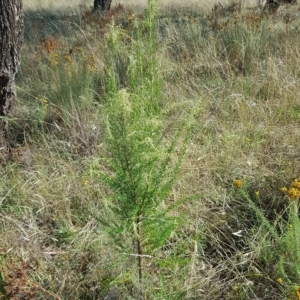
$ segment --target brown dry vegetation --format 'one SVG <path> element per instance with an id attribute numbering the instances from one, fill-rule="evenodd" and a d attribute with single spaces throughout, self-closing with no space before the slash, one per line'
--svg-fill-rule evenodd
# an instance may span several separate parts
<path id="1" fill-rule="evenodd" d="M 163 246 L 156 249 L 143 260 L 144 280 L 143 299 L 202 299 L 213 300 L 258 299 L 263 300 L 300 299 L 300 259 L 299 244 L 300 228 L 297 209 L 298 196 L 292 201 L 292 188 L 298 189 L 296 178 L 300 178 L 300 100 L 299 96 L 300 84 L 300 23 L 298 6 L 282 6 L 273 16 L 262 15 L 253 3 L 240 5 L 236 3 L 204 5 L 198 0 L 196 5 L 172 6 L 170 2 L 163 2 L 163 8 L 158 11 L 155 26 L 157 44 L 155 57 L 163 82 L 160 106 L 167 124 L 176 122 L 188 108 L 193 107 L 195 122 L 178 177 L 163 207 L 189 198 L 171 212 L 181 220 Z M 1 164 L 0 175 L 0 292 L 7 291 L 7 299 L 138 299 L 137 287 L 139 282 L 134 254 L 129 251 L 132 241 L 124 239 L 126 246 L 120 249 L 118 241 L 112 239 L 100 218 L 106 213 L 112 224 L 117 216 L 108 208 L 112 193 L 107 186 L 94 175 L 91 165 L 98 164 L 98 158 L 109 157 L 105 142 L 105 108 L 107 104 L 108 42 L 106 38 L 113 20 L 122 30 L 122 48 L 115 59 L 120 88 L 130 88 L 127 70 L 131 53 L 126 53 L 135 38 L 135 26 L 145 19 L 143 7 L 136 8 L 133 3 L 113 5 L 113 9 L 105 16 L 91 14 L 89 8 L 72 1 L 72 7 L 61 9 L 66 4 L 44 3 L 42 8 L 32 0 L 25 3 L 25 44 L 22 51 L 22 63 L 18 78 L 18 101 L 15 105 L 10 123 L 12 151 L 11 161 Z M 172 132 L 166 124 L 164 140 L 172 139 Z M 146 73 L 149 66 L 146 60 L 142 71 Z M 287 194 L 280 189 L 288 185 Z"/>

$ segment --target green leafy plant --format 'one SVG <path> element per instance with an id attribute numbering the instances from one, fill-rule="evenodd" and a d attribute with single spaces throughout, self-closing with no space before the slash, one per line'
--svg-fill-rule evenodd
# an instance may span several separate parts
<path id="1" fill-rule="evenodd" d="M 299 251 L 300 243 L 299 238 L 300 230 L 299 209 L 300 183 L 299 179 L 294 179 L 291 184 L 289 188 L 282 188 L 281 190 L 286 193 L 290 200 L 287 210 L 288 217 L 285 223 L 285 230 L 280 245 L 280 254 L 279 265 L 280 275 L 290 284 L 300 284 L 300 249 Z"/>
<path id="2" fill-rule="evenodd" d="M 103 216 L 102 221 L 110 228 L 110 232 L 123 250 L 128 239 L 133 241 L 133 254 L 137 259 L 139 283 L 141 287 L 143 275 L 143 258 L 151 256 L 154 250 L 164 245 L 170 234 L 178 224 L 179 220 L 169 213 L 178 203 L 168 205 L 166 201 L 171 192 L 172 187 L 175 181 L 186 150 L 191 125 L 187 118 L 183 120 L 177 120 L 176 128 L 168 123 L 168 128 L 174 135 L 170 138 L 166 136 L 165 131 L 166 125 L 163 121 L 164 114 L 160 96 L 162 81 L 154 54 L 156 45 L 154 41 L 154 2 L 150 0 L 145 21 L 136 24 L 136 39 L 132 38 L 131 43 L 126 49 L 128 57 L 128 86 L 120 88 L 120 78 L 116 64 L 116 57 L 124 57 L 124 32 L 119 28 L 112 25 L 107 36 L 109 52 L 107 59 L 106 82 L 105 86 L 107 101 L 105 112 L 106 118 L 106 138 L 103 147 L 109 156 L 101 160 L 101 170 L 96 166 L 92 166 L 92 176 L 99 176 L 111 190 L 109 205 L 113 213 L 113 219 Z"/>
<path id="3" fill-rule="evenodd" d="M 300 271 L 299 267 L 300 263 L 299 239 L 300 229 L 299 211 L 298 211 L 300 192 L 300 182 L 298 179 L 294 179 L 289 188 L 284 187 L 280 190 L 285 193 L 289 199 L 289 204 L 286 209 L 282 214 L 278 214 L 275 220 L 272 221 L 267 218 L 262 210 L 254 200 L 250 196 L 245 186 L 241 180 L 234 179 L 233 183 L 240 196 L 247 201 L 249 205 L 255 214 L 257 220 L 261 225 L 264 235 L 263 241 L 264 245 L 261 250 L 261 258 L 271 265 L 271 262 L 275 267 L 273 271 L 277 276 L 276 280 L 279 284 L 288 288 L 290 294 L 290 289 L 294 294 L 296 290 L 296 298 L 300 299 L 300 293 L 298 289 L 300 281 Z M 258 199 L 260 193 L 256 192 L 256 198 Z"/>

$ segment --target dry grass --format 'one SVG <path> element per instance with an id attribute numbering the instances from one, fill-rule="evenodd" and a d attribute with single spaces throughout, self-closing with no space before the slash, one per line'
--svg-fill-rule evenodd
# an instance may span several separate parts
<path id="1" fill-rule="evenodd" d="M 212 15 L 213 2 L 195 1 L 175 8 L 175 1 L 162 1 L 156 27 L 159 46 L 156 57 L 164 80 L 162 99 L 162 108 L 168 121 L 176 119 L 187 107 L 195 107 L 196 121 L 178 179 L 164 206 L 189 197 L 193 198 L 172 212 L 183 219 L 166 244 L 145 261 L 146 299 L 262 299 L 296 299 L 295 289 L 300 285 L 296 277 L 279 269 L 276 243 L 251 206 L 232 184 L 232 179 L 241 179 L 243 188 L 279 234 L 283 234 L 287 218 L 288 199 L 279 189 L 290 184 L 292 178 L 300 178 L 300 135 L 299 68 L 300 64 L 298 7 L 281 7 L 275 15 L 261 18 L 256 9 L 246 9 L 255 5 L 255 1 L 245 3 L 241 11 L 228 11 L 216 6 Z M 128 1 L 125 7 L 119 6 L 105 17 L 94 17 L 82 4 L 87 6 L 87 2 L 48 1 L 39 3 L 32 0 L 24 3 L 26 11 L 26 29 L 22 65 L 18 80 L 18 101 L 13 112 L 12 132 L 13 148 L 12 159 L 0 168 L 0 260 L 7 290 L 11 292 L 11 299 L 137 299 L 135 288 L 138 284 L 134 257 L 126 255 L 124 248 L 121 252 L 100 221 L 102 214 L 108 214 L 114 221 L 115 215 L 107 209 L 110 195 L 108 188 L 91 174 L 91 166 L 99 157 L 106 156 L 103 137 L 103 108 L 106 104 L 104 83 L 106 74 L 107 42 L 105 38 L 112 17 L 130 34 L 134 29 L 133 18 L 142 12 L 147 2 Z M 127 56 L 121 51 L 117 64 L 122 84 L 127 85 Z M 166 139 L 172 134 L 166 131 Z M 283 277 L 281 284 L 276 280 Z M 289 262 L 288 254 L 284 259 Z"/>
<path id="2" fill-rule="evenodd" d="M 31 9 L 29 10 L 47 9 L 45 10 L 52 9 L 60 9 L 64 8 L 64 9 L 68 8 L 75 9 L 80 5 L 91 6 L 93 5 L 93 0 L 90 1 L 90 3 L 80 0 L 73 1 L 71 2 L 66 0 L 62 1 L 49 0 L 45 1 L 39 0 L 29 0 L 24 2 L 24 9 L 26 10 Z M 204 0 L 190 0 L 187 2 L 183 2 L 179 0 L 160 0 L 159 5 L 163 7 L 168 5 L 168 7 L 173 6 L 177 7 L 178 6 L 182 7 L 186 6 L 203 8 L 210 9 L 213 5 L 218 3 L 220 1 L 214 0 L 208 2 Z M 147 0 L 142 0 L 136 1 L 132 0 L 128 0 L 126 3 L 126 7 L 131 8 L 135 8 L 139 6 L 144 8 L 147 4 Z M 248 0 L 243 3 L 249 7 L 256 5 L 256 0 Z M 113 6 L 118 3 L 125 4 L 125 3 L 118 1 L 112 1 Z M 231 1 L 227 0 L 222 2 L 223 5 L 227 5 Z"/>

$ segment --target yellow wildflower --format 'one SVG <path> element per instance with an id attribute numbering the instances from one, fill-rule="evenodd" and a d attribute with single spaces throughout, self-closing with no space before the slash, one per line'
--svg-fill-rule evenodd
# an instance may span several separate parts
<path id="1" fill-rule="evenodd" d="M 89 181 L 87 180 L 82 180 L 83 184 L 86 185 L 87 185 Z"/>
<path id="2" fill-rule="evenodd" d="M 47 109 L 48 107 L 48 99 L 44 97 L 39 97 L 41 98 L 36 98 L 36 100 L 40 101 L 44 109 Z"/>
<path id="3" fill-rule="evenodd" d="M 239 188 L 242 187 L 242 181 L 238 179 L 233 179 L 233 184 L 235 188 Z"/>
<path id="4" fill-rule="evenodd" d="M 300 190 L 296 188 L 292 187 L 288 189 L 287 193 L 288 197 L 294 200 L 297 199 L 300 195 Z"/>
<path id="5" fill-rule="evenodd" d="M 256 191 L 255 194 L 258 198 L 259 195 L 259 191 Z"/>
<path id="6" fill-rule="evenodd" d="M 282 278 L 278 278 L 276 281 L 280 284 L 284 283 L 283 282 L 283 279 Z"/>
<path id="7" fill-rule="evenodd" d="M 70 63 L 72 62 L 72 60 L 70 56 L 69 55 L 65 55 L 64 58 L 64 59 Z"/>
<path id="8" fill-rule="evenodd" d="M 300 287 L 298 287 L 298 289 L 296 291 L 296 296 L 297 300 L 300 300 Z"/>
<path id="9" fill-rule="evenodd" d="M 50 61 L 50 65 L 58 65 L 58 63 L 55 59 L 51 59 Z"/>
<path id="10" fill-rule="evenodd" d="M 298 179 L 294 179 L 291 185 L 291 187 L 298 189 L 300 189 L 300 181 Z"/>
<path id="11" fill-rule="evenodd" d="M 44 97 L 41 97 L 39 100 L 45 104 L 49 101 Z"/>
<path id="12" fill-rule="evenodd" d="M 286 187 L 282 187 L 280 190 L 283 192 L 287 192 L 287 188 Z"/>

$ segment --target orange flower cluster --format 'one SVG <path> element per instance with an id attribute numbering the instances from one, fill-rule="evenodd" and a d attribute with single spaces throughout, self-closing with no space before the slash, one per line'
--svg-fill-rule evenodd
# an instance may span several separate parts
<path id="1" fill-rule="evenodd" d="M 39 47 L 41 51 L 44 51 L 48 53 L 49 54 L 54 52 L 59 46 L 59 41 L 53 37 L 47 37 L 47 38 L 40 42 L 40 43 Z"/>
<path id="2" fill-rule="evenodd" d="M 284 187 L 280 189 L 282 190 L 281 191 L 287 194 L 290 199 L 295 200 L 299 198 L 300 196 L 300 181 L 298 179 L 294 179 L 291 184 L 289 188 Z"/>
<path id="3" fill-rule="evenodd" d="M 297 300 L 300 300 L 300 286 L 296 291 L 295 295 L 296 293 L 296 296 Z"/>

